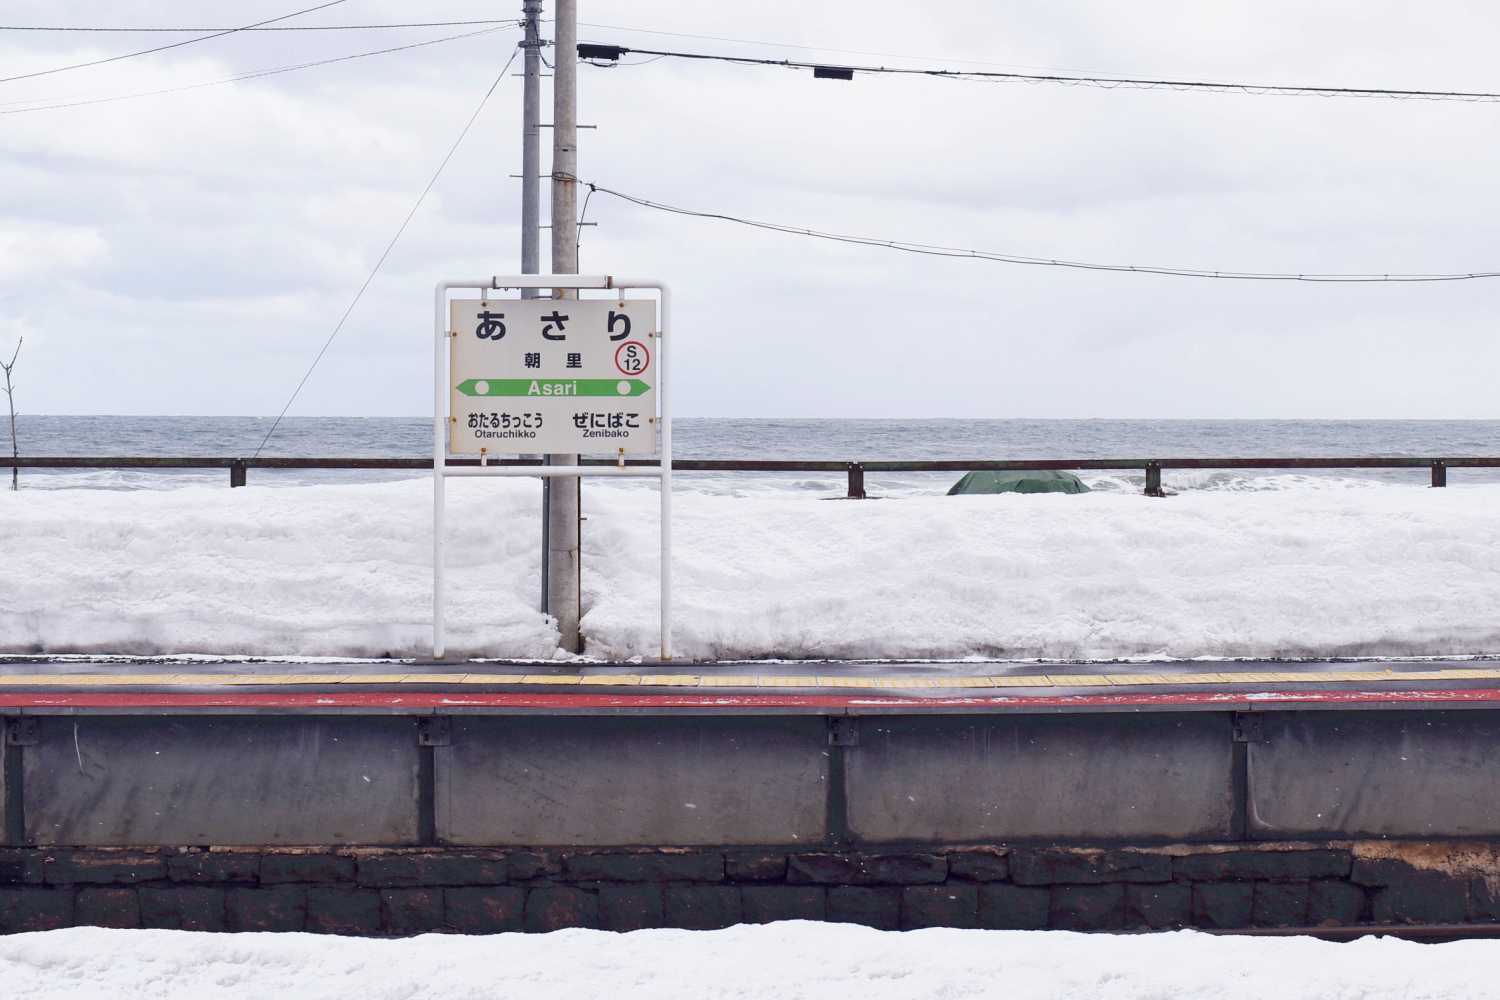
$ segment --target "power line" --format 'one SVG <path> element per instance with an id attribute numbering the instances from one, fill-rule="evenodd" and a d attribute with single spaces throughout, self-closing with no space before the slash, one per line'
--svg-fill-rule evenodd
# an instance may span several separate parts
<path id="1" fill-rule="evenodd" d="M 101 65 L 176 48 L 257 28 L 343 3 L 346 0 L 330 0 L 321 5 L 246 26 L 238 28 L 220 30 L 213 34 L 153 48 L 78 64 L 69 65 L 6 78 L 0 78 L 0 83 L 10 82 L 63 72 L 69 70 Z"/>
<path id="2" fill-rule="evenodd" d="M 757 228 L 857 245 L 874 246 L 933 256 L 968 258 L 1016 264 L 1200 278 L 1241 280 L 1363 283 L 1453 281 L 1500 277 L 1500 272 L 1437 274 L 1309 274 L 1219 271 L 1155 266 L 1104 264 L 1045 258 L 921 244 L 911 242 L 836 234 L 780 224 L 755 221 L 725 214 L 697 211 L 659 203 L 590 183 L 590 191 L 608 194 L 640 206 L 691 217 L 717 219 Z"/>
<path id="3" fill-rule="evenodd" d="M 480 114 L 498 85 L 502 81 L 520 50 L 516 49 L 489 88 L 404 220 L 365 280 L 295 389 L 255 453 L 254 457 L 258 457 L 312 373 L 347 320 L 445 168 Z"/>
<path id="4" fill-rule="evenodd" d="M 614 65 L 621 55 L 632 54 L 799 69 L 812 69 L 817 77 L 849 80 L 856 73 L 879 75 L 914 75 L 948 79 L 1096 87 L 1106 89 L 1129 89 L 1199 91 L 1261 95 L 1346 97 L 1482 102 L 1500 101 L 1500 93 L 1456 92 L 1295 85 L 1230 83 L 1125 77 L 1022 73 L 978 70 L 930 69 L 877 66 L 845 66 L 806 61 L 762 59 L 747 57 L 643 49 L 601 44 L 581 44 L 578 57 L 595 65 Z"/>
<path id="5" fill-rule="evenodd" d="M 777 48 L 906 59 L 927 62 L 954 62 L 978 66 L 1017 65 L 964 59 L 940 58 L 866 50 L 857 50 L 766 41 L 653 30 L 584 22 L 579 22 L 581 26 L 629 32 L 630 33 L 728 42 L 766 47 Z M 1023 69 L 1044 69 L 1056 72 L 1083 73 L 1087 71 L 1055 67 L 1018 65 Z"/>
<path id="6" fill-rule="evenodd" d="M 66 100 L 62 103 L 43 104 L 38 106 L 0 110 L 0 115 L 4 115 L 91 105 L 178 92 L 229 83 L 238 82 L 346 61 L 402 51 L 505 31 L 507 27 L 494 27 L 447 37 L 385 49 L 293 65 L 246 72 L 197 82 L 112 96 L 97 97 L 89 100 Z"/>
<path id="7" fill-rule="evenodd" d="M 356 30 L 489 25 L 512 25 L 521 23 L 516 19 L 501 20 L 485 20 L 312 26 L 278 26 L 274 27 L 254 26 L 239 28 L 202 27 L 198 28 L 178 27 L 84 27 L 62 26 L 0 26 L 0 31 L 69 32 L 102 33 L 184 33 L 262 31 L 309 31 Z"/>

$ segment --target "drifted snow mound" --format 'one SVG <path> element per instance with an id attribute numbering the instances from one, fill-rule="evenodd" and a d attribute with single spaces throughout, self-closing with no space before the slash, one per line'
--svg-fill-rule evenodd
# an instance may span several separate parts
<path id="1" fill-rule="evenodd" d="M 0 937 L 0 977 L 8 995 L 36 1000 L 136 1000 L 140 999 L 243 1000 L 282 997 L 310 1000 L 553 1000 L 568 998 L 627 1000 L 920 1000 L 967 997 L 1012 1000 L 1474 1000 L 1494 996 L 1493 968 L 1500 959 L 1500 941 L 1473 941 L 1428 945 L 1372 937 L 1341 945 L 1309 939 L 1219 938 L 1192 932 L 1126 937 L 1055 932 L 934 929 L 884 933 L 851 925 L 788 922 L 707 932 L 647 930 L 623 934 L 582 930 L 475 937 L 428 935 L 402 940 L 334 939 L 306 934 L 216 934 L 83 928 Z"/>
<path id="2" fill-rule="evenodd" d="M 966 496 L 832 502 L 799 495 L 727 496 L 685 491 L 675 499 L 675 645 L 683 657 L 1016 657 L 1417 655 L 1500 653 L 1500 485 L 1433 489 L 1397 486 L 1188 493 L 1162 500 L 1121 493 Z M 0 491 L 0 651 L 354 656 L 417 655 L 430 648 L 431 483 L 418 480 L 372 485 L 149 491 Z M 550 658 L 556 651 L 556 631 L 538 611 L 539 489 L 534 481 L 468 480 L 449 482 L 449 647 L 461 655 Z M 587 483 L 584 494 L 584 629 L 591 654 L 617 659 L 656 652 L 658 603 L 656 491 Z"/>

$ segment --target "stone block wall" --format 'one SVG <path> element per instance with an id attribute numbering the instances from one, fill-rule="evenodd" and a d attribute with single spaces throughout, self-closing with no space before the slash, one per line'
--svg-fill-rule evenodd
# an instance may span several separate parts
<path id="1" fill-rule="evenodd" d="M 660 848 L 376 849 L 340 848 L 266 849 L 163 848 L 71 850 L 0 848 L 0 933 L 83 925 L 223 931 L 300 931 L 364 935 L 405 935 L 428 932 L 487 933 L 585 927 L 622 931 L 655 927 L 706 929 L 790 919 L 850 922 L 885 929 L 936 927 L 1095 930 L 1205 929 L 1483 923 L 1500 921 L 1500 843 L 1374 841 L 1109 847 L 990 845 L 833 850 Z"/>

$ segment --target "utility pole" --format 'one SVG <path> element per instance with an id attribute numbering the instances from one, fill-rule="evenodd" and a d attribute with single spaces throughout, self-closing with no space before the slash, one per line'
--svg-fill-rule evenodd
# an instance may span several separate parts
<path id="1" fill-rule="evenodd" d="M 539 28 L 542 0 L 523 0 L 523 116 L 521 242 L 521 273 L 539 274 L 540 248 L 540 182 L 539 171 L 540 149 L 540 69 L 541 65 Z M 542 548 L 540 596 L 540 611 L 547 613 L 549 606 L 549 539 L 550 479 L 542 477 Z M 537 298 L 539 290 L 526 289 L 521 292 L 522 298 Z"/>
<path id="2" fill-rule="evenodd" d="M 554 93 L 551 216 L 552 274 L 578 274 L 576 107 L 577 37 L 576 0 L 556 0 L 554 26 Z M 581 653 L 579 629 L 580 605 L 580 480 L 576 477 L 553 477 L 547 515 L 547 562 L 548 611 L 558 622 L 561 649 Z M 548 455 L 549 465 L 578 465 L 578 455 Z M 553 290 L 557 298 L 577 298 L 576 290 Z"/>

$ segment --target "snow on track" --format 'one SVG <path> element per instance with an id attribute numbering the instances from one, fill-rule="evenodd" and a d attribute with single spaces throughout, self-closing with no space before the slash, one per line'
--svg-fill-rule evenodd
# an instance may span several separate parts
<path id="1" fill-rule="evenodd" d="M 0 937 L 0 978 L 8 995 L 36 1000 L 246 1000 L 279 997 L 313 1000 L 538 1000 L 605 998 L 612 1000 L 894 1000 L 985 998 L 1000 1000 L 1418 1000 L 1476 1000 L 1494 996 L 1493 968 L 1500 959 L 1500 942 L 1485 939 L 1428 946 L 1384 937 L 1339 944 L 1304 938 L 1218 938 L 1193 932 L 1121 936 L 1044 932 L 935 929 L 886 933 L 852 925 L 787 922 L 706 932 L 651 930 L 620 934 L 583 930 L 477 937 L 430 935 L 400 940 L 340 939 L 303 934 L 223 934 L 83 928 Z"/>
<path id="2" fill-rule="evenodd" d="M 686 657 L 1017 657 L 1414 655 L 1500 653 L 1500 485 L 1438 489 L 1398 486 L 1190 492 L 1163 500 L 1115 492 L 828 501 L 797 494 L 734 496 L 686 491 L 675 499 L 676 647 Z M 0 492 L 0 652 L 351 656 L 420 655 L 430 647 L 430 481 L 383 484 L 157 491 L 68 490 Z M 533 481 L 458 480 L 449 482 L 449 648 L 470 656 L 549 657 L 556 652 L 555 631 L 538 611 L 539 490 Z M 583 625 L 592 654 L 614 658 L 655 653 L 657 609 L 657 502 L 654 490 L 588 484 L 585 489 Z"/>

